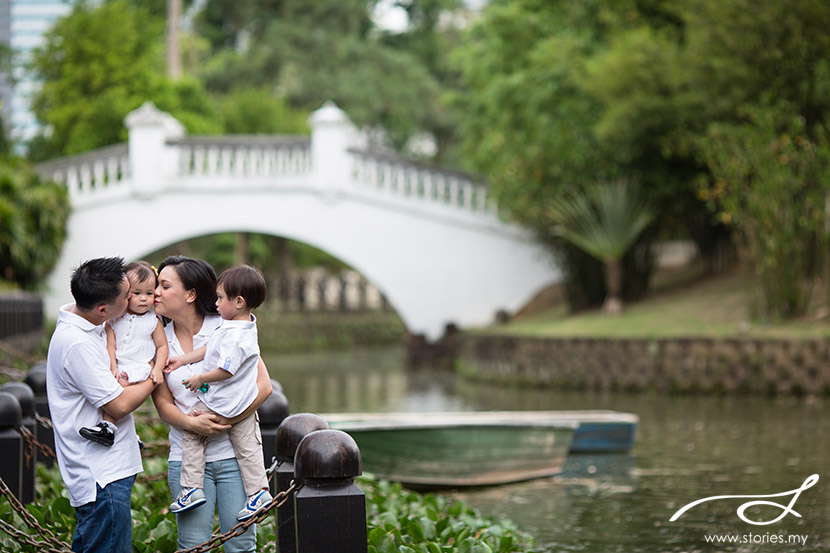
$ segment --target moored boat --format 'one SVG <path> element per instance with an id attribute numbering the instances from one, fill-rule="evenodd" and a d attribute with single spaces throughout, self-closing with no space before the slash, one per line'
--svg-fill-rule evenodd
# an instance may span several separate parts
<path id="1" fill-rule="evenodd" d="M 364 470 L 381 478 L 400 482 L 411 487 L 450 487 L 494 485 L 555 475 L 562 471 L 578 423 L 549 417 L 542 413 L 532 418 L 525 415 L 514 417 L 515 412 L 456 412 L 452 413 L 400 413 L 322 414 L 332 427 L 350 433 L 360 448 Z"/>

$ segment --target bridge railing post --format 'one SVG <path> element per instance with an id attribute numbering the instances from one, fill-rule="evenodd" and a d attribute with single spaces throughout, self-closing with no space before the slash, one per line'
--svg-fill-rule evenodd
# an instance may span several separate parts
<path id="1" fill-rule="evenodd" d="M 351 169 L 352 159 L 348 149 L 360 146 L 359 134 L 345 113 L 330 100 L 310 115 L 309 124 L 311 128 L 311 160 L 313 177 L 318 187 L 334 189 L 348 181 L 351 177 Z"/>
<path id="2" fill-rule="evenodd" d="M 35 439 L 37 439 L 37 426 L 35 418 L 35 394 L 29 386 L 21 382 L 9 382 L 0 387 L 0 392 L 5 392 L 14 396 L 20 405 L 22 417 L 18 430 L 22 427 L 28 430 Z M 35 498 L 36 476 L 35 448 L 27 445 L 27 450 L 32 454 L 24 453 L 24 461 L 22 467 L 22 486 L 19 498 L 23 504 L 33 503 Z"/>
<path id="3" fill-rule="evenodd" d="M 152 197 L 160 188 L 164 175 L 172 174 L 177 170 L 178 161 L 175 155 L 171 156 L 170 150 L 166 145 L 167 138 L 178 138 L 184 136 L 184 127 L 169 114 L 160 111 L 152 102 L 148 101 L 125 117 L 125 123 L 128 129 L 128 142 L 129 162 L 133 194 L 142 197 Z"/>
<path id="4" fill-rule="evenodd" d="M 277 493 L 288 490 L 295 479 L 294 475 L 295 469 L 294 460 L 296 451 L 299 444 L 305 436 L 314 431 L 326 429 L 330 426 L 322 417 L 308 413 L 299 413 L 288 417 L 284 420 L 277 431 L 275 451 L 279 465 L 276 472 Z M 277 537 L 279 553 L 296 553 L 295 519 L 294 500 L 292 498 L 277 509 Z"/>
<path id="5" fill-rule="evenodd" d="M 18 431 L 22 421 L 22 410 L 16 397 L 10 393 L 0 391 L 0 476 L 9 488 L 12 494 L 19 499 L 22 499 L 23 438 Z"/>
<path id="6" fill-rule="evenodd" d="M 361 461 L 359 449 L 352 437 L 340 430 L 327 429 L 311 432 L 300 442 L 295 455 L 295 480 L 302 480 L 303 486 L 295 495 L 295 510 L 297 553 L 320 553 L 334 551 L 341 553 L 366 553 L 368 549 L 365 495 L 354 483 L 354 477 L 361 475 Z"/>

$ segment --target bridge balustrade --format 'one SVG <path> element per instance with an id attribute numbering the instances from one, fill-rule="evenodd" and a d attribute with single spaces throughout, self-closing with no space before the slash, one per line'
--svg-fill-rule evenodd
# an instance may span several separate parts
<path id="1" fill-rule="evenodd" d="M 348 150 L 353 159 L 352 179 L 356 185 L 378 192 L 440 203 L 470 211 L 486 213 L 490 210 L 487 201 L 486 186 L 477 181 L 471 174 L 443 169 L 425 164 L 403 160 L 394 156 L 354 149 Z"/>
<path id="2" fill-rule="evenodd" d="M 240 177 L 274 177 L 308 173 L 311 169 L 311 162 L 309 140 L 301 137 L 267 137 L 245 136 L 231 137 L 191 137 L 166 141 L 167 145 L 178 149 L 178 176 L 219 177 L 235 176 Z"/>
<path id="3" fill-rule="evenodd" d="M 85 153 L 38 164 L 37 169 L 42 177 L 51 179 L 66 186 L 70 198 L 74 201 L 87 196 L 119 190 L 126 190 L 131 175 L 127 144 L 123 143 L 98 149 Z"/>
<path id="4" fill-rule="evenodd" d="M 369 150 L 369 137 L 354 126 L 345 113 L 329 102 L 309 116 L 310 136 L 189 136 L 181 122 L 147 102 L 124 118 L 129 142 L 38 165 L 39 172 L 68 186 L 72 208 L 69 225 L 72 230 L 49 280 L 46 307 L 51 314 L 70 299 L 67 284 L 77 260 L 113 252 L 133 259 L 175 241 L 225 231 L 263 232 L 307 242 L 340 258 L 372 278 L 401 315 L 409 331 L 436 341 L 449 323 L 463 326 L 488 324 L 496 312 L 517 310 L 542 287 L 561 277 L 528 229 L 501 219 L 481 177 L 402 159 L 388 153 Z M 100 222 L 125 220 L 140 211 L 175 210 L 185 191 L 190 201 L 177 215 L 175 225 L 154 225 L 139 237 L 100 232 Z M 245 209 L 227 210 L 219 217 L 209 216 L 236 198 Z"/>

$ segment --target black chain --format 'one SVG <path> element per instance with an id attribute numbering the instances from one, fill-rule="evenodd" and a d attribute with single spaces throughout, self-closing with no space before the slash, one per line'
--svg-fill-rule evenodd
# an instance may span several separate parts
<path id="1" fill-rule="evenodd" d="M 4 495 L 9 502 L 11 506 L 21 517 L 26 523 L 37 531 L 45 541 L 44 544 L 50 544 L 54 547 L 61 553 L 67 551 L 66 546 L 48 529 L 41 526 L 31 513 L 29 513 L 11 491 L 8 487 L 4 480 L 0 476 L 0 494 Z M 48 553 L 52 553 L 51 549 Z"/>
<path id="2" fill-rule="evenodd" d="M 56 455 L 52 449 L 49 446 L 38 441 L 27 427 L 20 426 L 18 431 L 26 442 L 27 446 L 25 451 L 26 463 L 26 468 L 30 467 L 30 462 L 33 456 L 33 451 L 36 446 L 44 456 L 56 459 Z"/>
<path id="3" fill-rule="evenodd" d="M 239 523 L 227 532 L 213 537 L 207 542 L 191 548 L 176 551 L 175 553 L 205 553 L 217 547 L 227 541 L 233 538 L 244 534 L 251 525 L 261 521 L 273 510 L 285 504 L 294 492 L 298 491 L 303 486 L 293 483 L 288 489 L 278 493 L 272 500 L 267 507 L 260 510 L 251 518 Z"/>

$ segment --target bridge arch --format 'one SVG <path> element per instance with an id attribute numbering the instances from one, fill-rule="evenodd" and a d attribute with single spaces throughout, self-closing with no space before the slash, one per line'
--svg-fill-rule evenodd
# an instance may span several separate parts
<path id="1" fill-rule="evenodd" d="M 50 278 L 46 304 L 51 313 L 71 298 L 67 287 L 72 268 L 87 258 L 117 254 L 131 260 L 192 237 L 228 231 L 268 234 L 308 243 L 344 261 L 371 281 L 387 297 L 410 332 L 436 340 L 449 322 L 462 327 L 490 323 L 498 310 L 515 311 L 544 286 L 562 277 L 545 252 L 524 229 L 501 221 L 486 198 L 486 189 L 467 175 L 408 162 L 362 149 L 359 137 L 342 111 L 330 104 L 313 113 L 311 140 L 295 137 L 186 137 L 177 122 L 148 103 L 127 116 L 130 143 L 39 165 L 41 173 L 67 184 L 74 209 L 68 225 L 68 238 L 58 264 Z"/>

